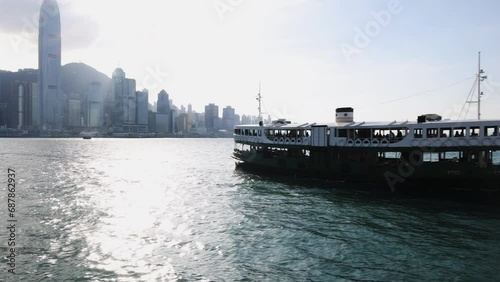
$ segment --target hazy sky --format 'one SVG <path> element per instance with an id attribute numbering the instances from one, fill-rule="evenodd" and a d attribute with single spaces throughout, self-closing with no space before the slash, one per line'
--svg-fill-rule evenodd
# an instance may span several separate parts
<path id="1" fill-rule="evenodd" d="M 203 105 L 213 102 L 222 107 L 230 104 L 241 114 L 257 113 L 256 93 L 261 80 L 265 111 L 275 117 L 286 116 L 294 121 L 315 122 L 333 121 L 335 107 L 351 106 L 355 108 L 355 119 L 359 121 L 388 120 L 415 120 L 417 115 L 425 113 L 438 113 L 449 119 L 457 117 L 473 83 L 473 77 L 477 72 L 477 51 L 483 51 L 483 68 L 488 76 L 484 86 L 483 118 L 500 118 L 500 1 L 494 0 L 413 0 L 191 0 L 154 0 L 132 1 L 104 0 L 59 0 L 62 20 L 63 63 L 83 62 L 110 76 L 117 65 L 124 69 L 128 77 L 137 79 L 138 89 L 150 89 L 150 102 L 163 87 L 178 106 L 192 103 L 195 110 L 203 111 Z M 0 69 L 37 68 L 38 13 L 42 0 L 0 0 Z M 469 117 L 474 118 L 477 112 L 471 109 Z"/>

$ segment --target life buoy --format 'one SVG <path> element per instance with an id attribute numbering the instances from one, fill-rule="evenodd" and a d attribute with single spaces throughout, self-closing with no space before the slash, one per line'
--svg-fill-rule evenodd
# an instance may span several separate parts
<path id="1" fill-rule="evenodd" d="M 469 144 L 472 146 L 475 146 L 479 145 L 479 142 L 477 138 L 473 138 L 469 140 Z"/>
<path id="2" fill-rule="evenodd" d="M 354 145 L 354 141 L 351 139 L 350 138 L 347 142 L 347 146 L 353 146 Z"/>
<path id="3" fill-rule="evenodd" d="M 430 141 L 429 140 L 425 140 L 425 139 L 421 141 L 420 144 L 421 147 L 428 147 L 430 145 Z"/>
<path id="4" fill-rule="evenodd" d="M 375 140 L 372 140 L 372 145 L 375 146 L 379 146 L 379 141 L 377 139 L 373 139 Z"/>
<path id="5" fill-rule="evenodd" d="M 288 138 L 285 139 L 285 144 L 290 144 L 290 139 Z"/>
<path id="6" fill-rule="evenodd" d="M 467 140 L 464 138 L 462 138 L 458 140 L 459 147 L 460 146 L 466 146 L 467 144 Z"/>
<path id="7" fill-rule="evenodd" d="M 358 140 L 355 140 L 355 146 L 361 146 L 362 145 L 362 141 L 360 139 L 356 139 Z"/>
<path id="8" fill-rule="evenodd" d="M 295 138 L 291 138 L 290 140 L 291 144 L 296 144 Z"/>
<path id="9" fill-rule="evenodd" d="M 367 139 L 366 138 L 363 142 L 363 146 L 365 147 L 369 147 L 370 145 L 370 141 Z"/>
<path id="10" fill-rule="evenodd" d="M 449 139 L 448 139 L 444 142 L 444 146 L 447 147 L 452 147 L 453 145 L 453 141 Z"/>
<path id="11" fill-rule="evenodd" d="M 381 146 L 388 146 L 389 145 L 389 141 L 387 139 L 383 139 L 380 143 Z"/>
<path id="12" fill-rule="evenodd" d="M 283 144 L 284 142 L 284 138 L 280 138 L 279 141 L 280 144 Z"/>
<path id="13" fill-rule="evenodd" d="M 297 144 L 302 144 L 302 138 L 297 138 Z"/>
<path id="14" fill-rule="evenodd" d="M 279 140 L 276 136 L 274 139 L 274 143 L 278 143 L 279 141 Z"/>
<path id="15" fill-rule="evenodd" d="M 488 139 L 484 139 L 482 143 L 483 143 L 483 146 L 491 146 L 493 142 L 492 141 L 490 138 L 486 138 Z"/>

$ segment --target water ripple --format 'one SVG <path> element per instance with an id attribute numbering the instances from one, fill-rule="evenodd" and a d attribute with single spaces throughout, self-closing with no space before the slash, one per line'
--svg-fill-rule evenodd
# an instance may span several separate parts
<path id="1" fill-rule="evenodd" d="M 15 167 L 19 174 L 19 264 L 23 270 L 18 276 L 25 281 L 326 281 L 500 281 L 500 274 L 496 264 L 500 259 L 500 211 L 485 207 L 451 202 L 393 198 L 374 194 L 335 182 L 321 182 L 309 180 L 272 179 L 235 170 L 230 156 L 232 140 L 150 139 L 95 139 L 90 140 L 70 139 L 3 139 L 0 148 L 2 168 Z M 2 193 L 0 201 L 6 202 Z"/>

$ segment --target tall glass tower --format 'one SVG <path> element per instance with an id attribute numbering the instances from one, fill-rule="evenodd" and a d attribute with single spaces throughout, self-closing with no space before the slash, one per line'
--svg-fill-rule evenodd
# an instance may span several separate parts
<path id="1" fill-rule="evenodd" d="M 38 83 L 40 99 L 40 125 L 45 129 L 61 129 L 63 117 L 62 109 L 61 68 L 61 27 L 59 7 L 56 0 L 44 0 L 41 7 L 39 21 L 39 72 Z"/>

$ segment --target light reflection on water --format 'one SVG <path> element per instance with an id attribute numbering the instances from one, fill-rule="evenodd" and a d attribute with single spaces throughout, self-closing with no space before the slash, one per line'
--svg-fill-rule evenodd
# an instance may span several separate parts
<path id="1" fill-rule="evenodd" d="M 19 176 L 19 215 L 21 251 L 18 268 L 24 281 L 85 279 L 103 281 L 206 281 L 349 280 L 446 280 L 451 281 L 494 280 L 500 276 L 495 266 L 500 257 L 499 212 L 478 206 L 464 206 L 458 203 L 426 201 L 415 199 L 396 199 L 367 195 L 364 191 L 335 190 L 336 183 L 280 182 L 237 171 L 230 157 L 233 140 L 135 139 L 55 139 L 1 140 L 0 155 L 8 166 L 16 169 Z"/>

